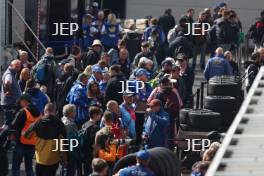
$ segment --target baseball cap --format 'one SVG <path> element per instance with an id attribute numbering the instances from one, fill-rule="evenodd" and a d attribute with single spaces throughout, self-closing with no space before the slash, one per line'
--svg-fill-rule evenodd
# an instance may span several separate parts
<path id="1" fill-rule="evenodd" d="M 123 94 L 123 96 L 129 97 L 134 96 L 134 93 L 129 91 L 124 91 Z"/>
<path id="2" fill-rule="evenodd" d="M 157 99 L 153 99 L 153 101 L 152 99 L 150 103 L 148 103 L 148 106 L 161 106 L 161 101 Z"/>
<path id="3" fill-rule="evenodd" d="M 102 73 L 103 71 L 101 67 L 97 65 L 94 65 L 92 68 L 92 72 L 95 73 Z"/>
<path id="4" fill-rule="evenodd" d="M 148 160 L 150 156 L 148 151 L 146 150 L 142 150 L 138 152 L 137 153 L 136 157 L 141 160 L 147 161 Z"/>
<path id="5" fill-rule="evenodd" d="M 220 2 L 218 6 L 221 8 L 227 5 L 225 2 Z"/>
<path id="6" fill-rule="evenodd" d="M 144 75 L 148 76 L 149 74 L 147 70 L 143 68 L 141 68 L 137 70 L 135 75 L 137 76 L 141 76 Z"/>

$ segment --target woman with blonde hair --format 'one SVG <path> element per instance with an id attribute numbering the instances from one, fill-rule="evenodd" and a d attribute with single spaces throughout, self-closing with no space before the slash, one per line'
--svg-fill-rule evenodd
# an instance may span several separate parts
<path id="1" fill-rule="evenodd" d="M 119 23 L 117 23 L 116 16 L 114 13 L 110 13 L 107 18 L 107 19 L 106 23 L 102 26 L 101 33 L 101 40 L 107 51 L 111 48 L 116 47 L 117 47 L 118 41 L 120 37 L 120 35 L 123 29 Z"/>
<path id="2" fill-rule="evenodd" d="M 28 68 L 23 68 L 21 71 L 18 82 L 20 86 L 21 91 L 24 92 L 27 80 L 29 80 L 31 77 L 30 73 L 30 69 Z"/>

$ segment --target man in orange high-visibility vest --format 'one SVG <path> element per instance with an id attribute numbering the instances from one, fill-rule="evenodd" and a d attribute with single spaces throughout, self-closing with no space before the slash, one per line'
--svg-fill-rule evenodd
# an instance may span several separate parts
<path id="1" fill-rule="evenodd" d="M 19 175 L 20 171 L 20 166 L 24 158 L 26 172 L 27 176 L 34 176 L 32 165 L 32 160 L 34 155 L 35 149 L 35 147 L 36 137 L 33 135 L 28 138 L 25 138 L 24 134 L 31 125 L 37 121 L 40 117 L 40 113 L 38 109 L 35 105 L 31 104 L 31 96 L 27 94 L 23 94 L 19 100 L 19 104 L 21 108 L 17 114 L 12 124 L 11 128 L 17 131 L 16 141 L 16 145 L 13 153 L 12 170 L 12 175 L 15 176 Z"/>

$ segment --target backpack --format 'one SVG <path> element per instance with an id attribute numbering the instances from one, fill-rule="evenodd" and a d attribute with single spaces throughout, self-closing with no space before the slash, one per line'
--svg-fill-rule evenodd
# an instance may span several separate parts
<path id="1" fill-rule="evenodd" d="M 43 84 L 48 83 L 52 75 L 51 76 L 52 70 L 52 61 L 49 60 L 45 58 L 43 60 L 39 62 L 40 63 L 36 65 L 35 75 L 34 76 L 36 80 L 38 83 Z"/>
<path id="2" fill-rule="evenodd" d="M 96 131 L 95 124 L 90 124 L 85 128 L 81 128 L 83 129 L 79 130 L 77 139 L 78 139 L 79 144 L 78 147 L 78 158 L 82 161 L 92 160 L 93 156 L 91 155 L 93 152 L 94 151 L 89 151 L 89 147 L 91 147 L 92 146 L 94 142 L 93 141 L 95 140 L 95 136 L 92 135 L 96 133 Z"/>

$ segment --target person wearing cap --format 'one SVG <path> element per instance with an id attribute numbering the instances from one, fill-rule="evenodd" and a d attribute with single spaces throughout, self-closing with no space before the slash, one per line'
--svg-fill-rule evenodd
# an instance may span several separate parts
<path id="1" fill-rule="evenodd" d="M 131 91 L 135 93 L 135 100 L 134 100 L 136 105 L 135 108 L 136 118 L 137 116 L 136 123 L 136 131 L 137 137 L 136 139 L 138 144 L 142 143 L 141 142 L 141 137 L 143 128 L 145 111 L 147 107 L 147 100 L 150 95 L 152 91 L 152 88 L 148 82 L 148 76 L 149 74 L 147 70 L 143 68 L 139 68 L 135 73 L 136 77 L 135 81 L 131 82 L 130 81 L 129 87 Z"/>
<path id="2" fill-rule="evenodd" d="M 156 57 L 153 52 L 153 51 L 150 50 L 150 46 L 149 42 L 145 41 L 141 43 L 141 52 L 137 53 L 133 61 L 133 65 L 134 67 L 138 67 L 140 59 L 143 57 L 144 57 L 151 60 L 153 62 L 153 66 L 152 70 L 156 70 L 158 66 L 157 62 Z"/>
<path id="3" fill-rule="evenodd" d="M 158 75 L 157 74 L 157 78 L 160 78 L 158 79 L 162 78 L 165 74 L 170 74 L 173 64 L 171 60 L 164 60 L 161 64 L 161 69 Z"/>
<path id="4" fill-rule="evenodd" d="M 93 65 L 92 70 L 92 74 L 88 81 L 88 84 L 93 81 L 97 83 L 99 85 L 103 77 L 103 72 L 102 68 L 98 65 Z"/>
<path id="5" fill-rule="evenodd" d="M 136 137 L 136 131 L 135 127 L 136 119 L 135 109 L 133 105 L 134 93 L 128 90 L 123 93 L 123 103 L 118 107 L 120 107 L 121 117 L 123 125 L 124 128 L 128 130 L 128 134 L 130 138 L 135 139 Z"/>
<path id="6" fill-rule="evenodd" d="M 87 94 L 87 86 L 88 80 L 87 76 L 83 73 L 80 73 L 76 82 L 72 87 L 67 95 L 66 101 L 71 104 L 74 104 L 76 107 L 77 111 L 75 121 L 78 127 L 80 128 L 82 124 L 88 120 L 88 108 L 90 104 Z"/>
<path id="7" fill-rule="evenodd" d="M 149 147 L 147 148 L 162 147 L 168 147 L 168 138 L 169 118 L 170 118 L 168 113 L 166 112 L 162 106 L 162 102 L 158 99 L 154 99 L 148 103 L 148 107 L 146 110 L 146 120 L 144 125 L 142 137 L 144 141 L 144 143 Z"/>
<path id="8" fill-rule="evenodd" d="M 92 25 L 93 20 L 93 16 L 90 14 L 85 14 L 83 18 L 82 31 L 83 32 L 82 36 L 83 40 L 82 43 L 83 41 L 82 47 L 85 51 L 88 50 L 88 46 L 89 48 L 92 44 L 94 39 L 95 34 L 99 31 Z"/>
<path id="9" fill-rule="evenodd" d="M 117 64 L 120 65 L 121 69 L 121 70 L 127 79 L 129 79 L 129 77 L 131 73 L 131 68 L 132 70 L 129 58 L 129 54 L 128 50 L 123 48 L 123 49 L 120 50 L 119 55 L 119 60 L 117 62 L 113 62 L 113 64 Z"/>
<path id="10" fill-rule="evenodd" d="M 131 166 L 120 170 L 115 176 L 142 176 L 140 175 L 149 176 L 155 176 L 155 174 L 150 170 L 148 166 L 150 158 L 150 155 L 148 151 L 146 150 L 142 150 L 138 152 L 136 156 L 137 164 L 135 166 Z"/>
<path id="11" fill-rule="evenodd" d="M 192 90 L 194 82 L 194 74 L 193 70 L 189 67 L 188 63 L 188 59 L 186 55 L 182 53 L 181 53 L 177 55 L 177 62 L 179 63 L 180 69 L 180 75 L 183 79 L 185 84 L 185 93 L 183 97 L 183 102 L 184 106 L 188 107 L 188 106 L 192 107 L 193 100 L 192 95 Z"/>
<path id="12" fill-rule="evenodd" d="M 139 69 L 145 69 L 147 72 L 148 79 L 152 79 L 154 74 L 155 74 L 155 70 L 153 68 L 153 61 L 145 57 L 144 57 L 140 58 L 140 59 L 138 63 L 138 67 L 135 67 L 130 76 L 130 79 L 134 80 L 136 78 L 136 74 Z"/>
<path id="13" fill-rule="evenodd" d="M 19 175 L 20 171 L 20 166 L 24 158 L 24 161 L 27 175 L 29 176 L 33 176 L 34 174 L 32 166 L 33 165 L 32 160 L 34 155 L 36 139 L 33 137 L 27 140 L 24 136 L 25 131 L 35 122 L 40 118 L 40 112 L 36 106 L 31 103 L 31 96 L 27 94 L 23 94 L 19 99 L 18 102 L 21 108 L 16 115 L 14 120 L 11 125 L 11 129 L 16 130 L 16 144 L 15 148 L 13 152 L 12 167 L 12 175 L 15 176 Z"/>
<path id="14" fill-rule="evenodd" d="M 169 129 L 168 133 L 170 139 L 174 138 L 175 134 L 175 131 L 177 131 L 179 126 L 179 110 L 182 108 L 183 104 L 182 99 L 179 92 L 173 85 L 170 79 L 169 80 L 169 75 L 167 75 L 160 79 L 160 81 L 159 86 L 154 89 L 148 99 L 148 103 L 155 99 L 159 99 L 161 102 L 164 109 L 169 115 Z M 172 150 L 174 146 L 173 141 L 169 140 L 168 142 L 170 150 L 171 148 Z"/>
<path id="15" fill-rule="evenodd" d="M 88 52 L 85 52 L 82 54 L 83 66 L 85 69 L 87 65 L 93 65 L 97 63 L 100 59 L 102 48 L 102 44 L 100 40 L 96 39 L 97 40 L 94 40 L 91 48 L 89 48 Z"/>

